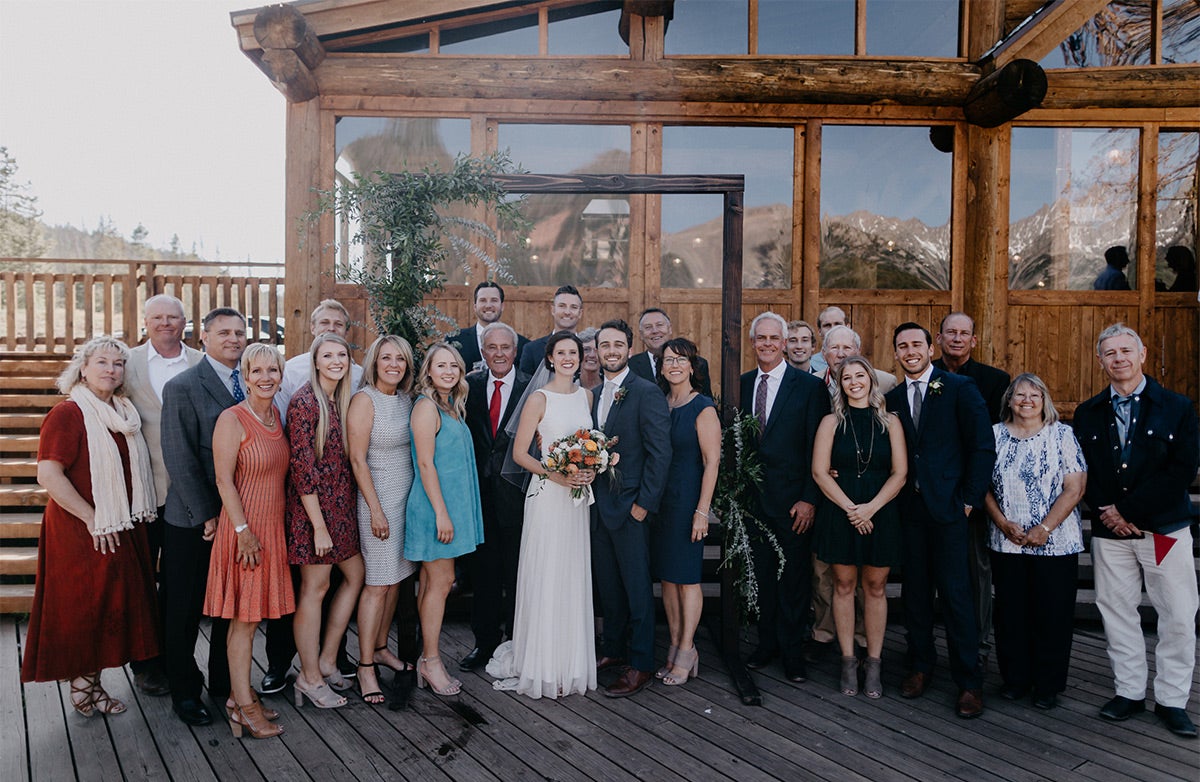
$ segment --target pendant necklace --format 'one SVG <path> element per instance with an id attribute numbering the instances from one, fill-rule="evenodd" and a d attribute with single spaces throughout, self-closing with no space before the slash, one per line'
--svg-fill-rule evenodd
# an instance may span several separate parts
<path id="1" fill-rule="evenodd" d="M 846 421 L 851 431 L 855 447 L 856 459 L 856 477 L 861 478 L 865 473 L 869 467 L 873 457 L 874 443 L 875 437 L 873 423 L 870 427 L 870 435 L 869 448 L 864 460 L 863 450 L 860 445 L 853 419 L 848 409 L 847 414 Z"/>

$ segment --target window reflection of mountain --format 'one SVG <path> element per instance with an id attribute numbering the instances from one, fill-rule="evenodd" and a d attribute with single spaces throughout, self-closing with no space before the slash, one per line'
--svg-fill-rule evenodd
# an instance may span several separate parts
<path id="1" fill-rule="evenodd" d="M 848 215 L 822 218 L 821 238 L 820 285 L 824 288 L 948 290 L 950 281 L 949 258 L 949 225 L 931 227 L 916 219 L 904 220 L 863 211 L 857 211 Z"/>

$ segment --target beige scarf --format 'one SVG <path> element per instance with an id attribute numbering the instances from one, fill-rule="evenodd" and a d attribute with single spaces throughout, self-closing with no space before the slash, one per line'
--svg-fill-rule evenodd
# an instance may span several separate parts
<path id="1" fill-rule="evenodd" d="M 131 529 L 134 522 L 149 522 L 157 517 L 157 505 L 153 475 L 148 448 L 142 435 L 140 418 L 131 401 L 122 396 L 113 395 L 111 405 L 103 402 L 81 382 L 71 390 L 70 397 L 82 411 L 85 425 L 95 514 L 89 529 L 93 537 Z M 128 446 L 132 483 L 132 504 L 127 498 L 123 467 L 117 445 L 110 433 L 124 434 Z"/>

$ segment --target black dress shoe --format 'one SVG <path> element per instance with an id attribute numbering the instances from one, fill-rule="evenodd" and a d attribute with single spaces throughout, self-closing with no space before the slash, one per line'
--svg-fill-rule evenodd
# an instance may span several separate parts
<path id="1" fill-rule="evenodd" d="M 1002 698 L 1006 700 L 1013 701 L 1022 700 L 1030 691 L 1030 686 L 1018 686 L 1004 685 L 999 693 Z"/>
<path id="2" fill-rule="evenodd" d="M 764 668 L 775 658 L 777 652 L 760 647 L 750 654 L 745 663 L 747 667 L 756 670 Z"/>
<path id="3" fill-rule="evenodd" d="M 212 717 L 209 711 L 199 699 L 187 698 L 176 702 L 174 706 L 174 711 L 183 722 L 191 726 L 204 726 L 212 724 Z"/>
<path id="4" fill-rule="evenodd" d="M 1044 695 L 1034 695 L 1032 702 L 1034 707 L 1041 710 L 1051 710 L 1057 706 L 1057 695 L 1052 693 Z"/>
<path id="5" fill-rule="evenodd" d="M 807 681 L 807 671 L 803 658 L 801 658 L 783 660 L 783 665 L 785 676 L 789 681 L 800 683 Z"/>
<path id="6" fill-rule="evenodd" d="M 627 662 L 624 658 L 616 657 L 602 656 L 597 661 L 597 671 L 602 672 L 611 669 L 618 668 L 622 668 L 626 666 Z"/>
<path id="7" fill-rule="evenodd" d="M 353 679 L 357 677 L 357 663 L 344 656 L 339 656 L 336 661 L 336 667 L 343 678 L 349 679 Z"/>
<path id="8" fill-rule="evenodd" d="M 135 681 L 136 685 L 141 692 L 147 695 L 154 696 L 162 696 L 168 694 L 170 690 L 169 684 L 164 674 L 159 670 L 152 670 L 140 672 L 135 675 Z"/>
<path id="9" fill-rule="evenodd" d="M 1111 721 L 1123 721 L 1145 710 L 1144 701 L 1136 701 L 1120 696 L 1116 696 L 1107 703 L 1100 711 L 1100 715 L 1103 719 Z"/>
<path id="10" fill-rule="evenodd" d="M 260 690 L 263 694 L 272 694 L 280 692 L 287 686 L 287 669 L 283 670 L 269 669 L 262 679 Z"/>
<path id="11" fill-rule="evenodd" d="M 485 667 L 494 652 L 494 648 L 480 647 L 476 647 L 459 662 L 459 669 L 468 672 L 474 671 Z"/>
<path id="12" fill-rule="evenodd" d="M 1157 703 L 1154 709 L 1155 713 L 1171 733 L 1184 737 L 1193 738 L 1198 736 L 1197 728 L 1188 716 L 1184 708 L 1163 706 Z"/>

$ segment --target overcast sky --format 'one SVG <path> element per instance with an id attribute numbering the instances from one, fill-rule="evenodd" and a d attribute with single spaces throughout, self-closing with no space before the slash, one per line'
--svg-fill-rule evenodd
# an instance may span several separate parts
<path id="1" fill-rule="evenodd" d="M 127 238 L 140 221 L 149 231 L 148 243 L 161 248 L 177 233 L 186 252 L 194 243 L 207 260 L 282 261 L 284 241 L 284 151 L 285 99 L 239 50 L 229 12 L 257 5 L 251 0 L 0 0 L 0 142 L 17 161 L 20 180 L 31 182 L 46 222 L 94 229 L 103 215 Z"/>

